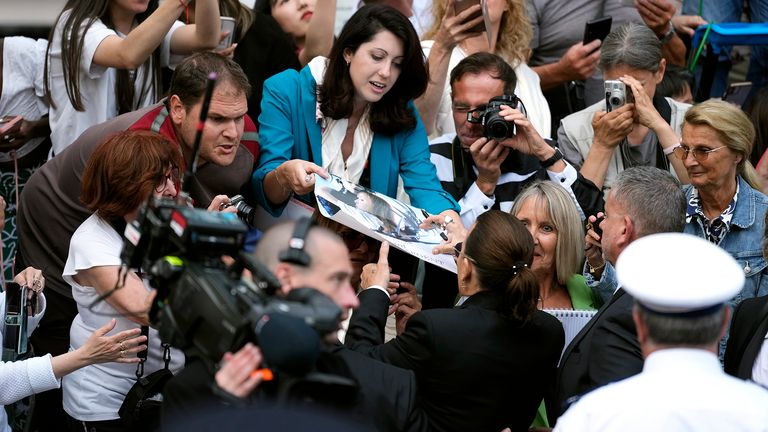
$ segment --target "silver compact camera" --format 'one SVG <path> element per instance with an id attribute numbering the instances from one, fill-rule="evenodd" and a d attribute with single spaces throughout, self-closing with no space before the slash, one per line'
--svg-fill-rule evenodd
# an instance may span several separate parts
<path id="1" fill-rule="evenodd" d="M 628 103 L 635 102 L 631 90 L 628 90 L 625 84 L 618 80 L 606 80 L 604 84 L 606 105 L 606 111 L 609 112 L 622 106 Z"/>

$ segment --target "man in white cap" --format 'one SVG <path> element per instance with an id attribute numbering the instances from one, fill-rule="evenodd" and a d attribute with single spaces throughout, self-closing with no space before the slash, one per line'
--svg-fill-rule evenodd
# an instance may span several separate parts
<path id="1" fill-rule="evenodd" d="M 721 370 L 717 355 L 719 341 L 727 329 L 731 309 L 725 304 L 742 289 L 745 273 L 727 252 L 700 238 L 682 233 L 667 233 L 648 236 L 635 241 L 623 251 L 616 264 L 617 277 L 621 286 L 635 298 L 633 317 L 645 362 L 640 374 L 596 390 L 582 398 L 559 419 L 555 431 L 683 431 L 765 431 L 768 427 L 768 391 L 756 385 L 728 376 Z"/>

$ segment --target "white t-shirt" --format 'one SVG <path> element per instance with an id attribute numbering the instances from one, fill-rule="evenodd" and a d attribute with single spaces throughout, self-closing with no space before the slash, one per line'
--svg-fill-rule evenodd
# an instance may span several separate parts
<path id="1" fill-rule="evenodd" d="M 547 102 L 541 90 L 539 77 L 526 63 L 519 62 L 513 68 L 517 78 L 517 85 L 514 93 L 522 100 L 527 112 L 528 118 L 541 136 L 545 138 L 550 138 L 551 132 L 551 113 Z M 455 126 L 453 118 L 451 102 L 450 73 L 459 62 L 468 56 L 460 47 L 456 46 L 452 51 L 442 97 L 440 101 L 436 119 L 435 128 L 429 138 L 431 140 L 446 134 L 455 133 Z M 426 59 L 428 57 L 434 41 L 428 40 L 420 42 Z"/>
<path id="2" fill-rule="evenodd" d="M 81 112 L 75 110 L 69 99 L 63 77 L 63 66 L 61 56 L 63 26 L 69 15 L 69 11 L 64 11 L 57 22 L 51 43 L 49 66 L 49 85 L 52 99 L 55 105 L 50 108 L 50 123 L 53 154 L 58 154 L 73 142 L 84 131 L 91 126 L 101 123 L 117 116 L 118 112 L 116 89 L 117 69 L 97 65 L 92 62 L 96 49 L 105 38 L 115 35 L 125 37 L 115 30 L 108 28 L 101 20 L 96 19 L 85 34 L 80 63 L 80 73 L 79 88 L 85 110 Z M 184 57 L 170 56 L 170 41 L 174 31 L 185 24 L 178 21 L 173 24 L 162 43 L 161 48 L 161 65 L 173 68 Z M 145 92 L 144 98 L 137 104 L 137 108 L 146 107 L 156 102 L 153 90 Z M 143 64 L 137 71 L 135 95 L 142 95 L 141 86 L 146 68 Z M 151 78 L 149 84 L 151 88 Z"/>
<path id="3" fill-rule="evenodd" d="M 112 226 L 94 213 L 81 224 L 72 237 L 68 256 L 63 273 L 64 279 L 70 284 L 79 312 L 73 321 L 70 330 L 70 351 L 83 345 L 93 331 L 104 325 L 114 316 L 118 322 L 109 335 L 141 326 L 127 318 L 119 317 L 119 313 L 105 301 L 96 304 L 93 308 L 89 308 L 99 295 L 93 287 L 82 286 L 73 280 L 72 276 L 83 270 L 99 266 L 119 266 L 121 262 L 120 255 L 123 242 L 121 237 Z M 136 382 L 136 364 L 104 363 L 85 367 L 64 377 L 62 385 L 64 410 L 75 419 L 83 421 L 97 421 L 119 419 L 118 411 L 128 391 Z M 163 368 L 161 340 L 156 329 L 149 328 L 149 351 L 144 370 L 144 376 Z M 169 368 L 175 374 L 184 366 L 184 356 L 181 351 L 172 348 Z"/>
<path id="4" fill-rule="evenodd" d="M 2 69 L 2 91 L 0 95 L 0 116 L 13 115 L 21 115 L 25 120 L 36 121 L 48 113 L 48 108 L 44 100 L 44 66 L 45 54 L 48 44 L 46 39 L 36 40 L 24 37 L 6 37 L 3 42 Z M 45 139 L 41 137 L 31 139 L 17 151 L 17 157 L 22 157 L 36 148 Z M 0 155 L 0 163 L 13 159 Z"/>
<path id="5" fill-rule="evenodd" d="M 0 404 L 9 404 L 28 396 L 59 387 L 59 380 L 54 376 L 51 360 L 51 355 L 47 354 L 40 357 L 36 357 L 21 361 L 0 363 Z M 42 292 L 38 297 L 38 307 L 40 311 L 32 317 L 28 318 L 27 335 L 31 335 L 44 315 L 46 302 Z M 0 345 L 2 345 L 5 319 L 5 295 L 3 291 L 0 295 Z M 0 405 L 0 432 L 12 432 L 8 424 L 6 411 Z"/>

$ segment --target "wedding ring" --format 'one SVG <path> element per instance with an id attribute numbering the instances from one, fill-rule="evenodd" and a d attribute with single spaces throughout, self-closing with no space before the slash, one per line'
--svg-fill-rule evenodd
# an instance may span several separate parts
<path id="1" fill-rule="evenodd" d="M 125 352 L 124 350 L 120 350 L 120 357 L 124 357 Z"/>
<path id="2" fill-rule="evenodd" d="M 312 180 L 312 175 L 307 175 L 305 178 L 305 182 L 308 183 L 310 183 Z"/>
<path id="3" fill-rule="evenodd" d="M 454 219 L 450 216 L 445 216 L 444 220 L 444 224 L 448 225 L 446 224 L 454 223 Z"/>
<path id="4" fill-rule="evenodd" d="M 126 351 L 125 350 L 125 348 L 122 340 L 119 344 L 120 350 L 122 352 Z"/>

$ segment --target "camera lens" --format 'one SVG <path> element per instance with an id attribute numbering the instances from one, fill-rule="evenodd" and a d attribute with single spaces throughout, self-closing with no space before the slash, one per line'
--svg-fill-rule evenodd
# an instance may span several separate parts
<path id="1" fill-rule="evenodd" d="M 486 125 L 486 134 L 488 138 L 499 140 L 506 139 L 509 135 L 509 128 L 507 124 L 504 120 L 499 118 L 496 118 L 489 121 Z"/>
<path id="2" fill-rule="evenodd" d="M 253 226 L 254 219 L 256 214 L 255 208 L 249 205 L 245 202 L 244 197 L 240 195 L 236 195 L 230 199 L 230 205 L 234 206 L 237 212 L 236 214 L 241 221 L 249 225 L 249 226 Z"/>
<path id="3" fill-rule="evenodd" d="M 610 104 L 615 107 L 619 107 L 624 105 L 625 103 L 625 99 L 623 93 L 615 90 L 611 95 L 609 99 Z"/>

